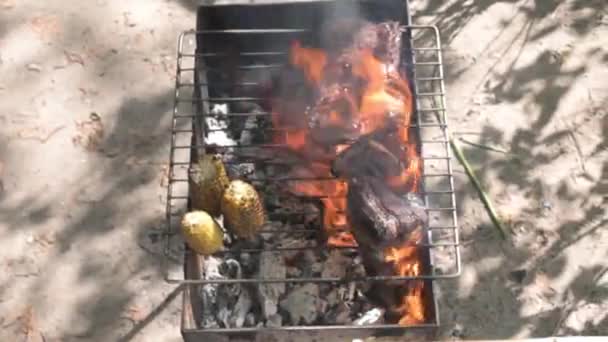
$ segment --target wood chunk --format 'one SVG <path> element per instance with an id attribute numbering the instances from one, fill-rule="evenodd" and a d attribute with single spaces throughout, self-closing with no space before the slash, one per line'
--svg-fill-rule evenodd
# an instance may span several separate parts
<path id="1" fill-rule="evenodd" d="M 385 184 L 383 180 L 376 177 L 363 176 L 352 178 L 348 183 L 347 208 L 347 215 L 357 242 L 361 245 L 376 248 L 398 244 L 406 240 L 413 231 L 422 227 L 427 220 L 427 215 L 424 207 L 414 201 L 412 196 L 400 196 L 396 194 Z"/>
<path id="2" fill-rule="evenodd" d="M 347 197 L 347 215 L 353 234 L 356 239 L 366 273 L 371 276 L 395 276 L 395 265 L 387 260 L 385 252 L 389 247 L 401 247 L 410 241 L 413 235 L 421 232 L 424 228 L 428 219 L 423 203 L 416 194 L 410 193 L 403 196 L 395 194 L 380 178 L 366 176 L 352 178 L 348 184 L 349 189 Z M 378 302 L 388 309 L 397 308 L 400 304 L 400 299 L 412 282 L 395 282 L 382 282 L 374 283 L 368 293 Z"/>
<path id="3" fill-rule="evenodd" d="M 390 176 L 397 176 L 403 172 L 404 167 L 399 158 L 395 155 L 381 143 L 376 140 L 365 137 L 358 140 L 337 156 L 332 166 L 332 173 L 340 177 L 347 178 L 352 178 L 356 176 L 370 176 L 385 179 Z"/>

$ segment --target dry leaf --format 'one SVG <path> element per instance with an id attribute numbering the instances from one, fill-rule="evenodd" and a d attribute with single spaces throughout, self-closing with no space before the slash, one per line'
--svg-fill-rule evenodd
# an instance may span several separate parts
<path id="1" fill-rule="evenodd" d="M 44 247 L 47 247 L 54 244 L 56 240 L 56 238 L 55 233 L 50 232 L 46 232 L 35 236 L 34 239 L 35 242 Z"/>
<path id="2" fill-rule="evenodd" d="M 16 137 L 20 139 L 29 140 L 35 140 L 41 143 L 45 143 L 53 136 L 64 128 L 66 126 L 61 125 L 51 129 L 43 128 L 39 126 L 31 127 L 24 128 L 18 131 Z"/>
<path id="3" fill-rule="evenodd" d="M 146 318 L 146 315 L 145 310 L 141 309 L 140 307 L 135 305 L 132 305 L 127 308 L 126 312 L 122 316 L 122 317 L 131 321 L 135 324 L 136 324 L 142 321 Z"/>
<path id="4" fill-rule="evenodd" d="M 33 63 L 31 63 L 26 65 L 27 70 L 31 71 L 40 72 L 42 70 L 42 66 L 39 64 Z"/>
<path id="5" fill-rule="evenodd" d="M 65 50 L 64 53 L 66 58 L 68 62 L 73 63 L 75 63 L 79 64 L 83 66 L 85 65 L 84 58 L 79 54 Z"/>
<path id="6" fill-rule="evenodd" d="M 75 145 L 84 147 L 88 151 L 97 151 L 103 139 L 104 135 L 104 127 L 101 118 L 98 114 L 93 112 L 90 116 L 89 120 L 83 121 L 77 121 L 76 124 L 77 133 L 72 140 Z"/>
<path id="7" fill-rule="evenodd" d="M 19 315 L 17 319 L 20 325 L 20 331 L 26 338 L 26 342 L 34 334 L 36 330 L 35 325 L 35 319 L 33 309 L 31 306 L 28 306 L 21 315 Z"/>

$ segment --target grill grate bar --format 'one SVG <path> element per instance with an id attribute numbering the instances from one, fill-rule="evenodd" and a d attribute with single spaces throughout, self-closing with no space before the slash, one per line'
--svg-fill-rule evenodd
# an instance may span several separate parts
<path id="1" fill-rule="evenodd" d="M 225 29 L 223 30 L 199 30 L 195 33 L 200 34 L 275 34 L 296 33 L 309 33 L 312 31 L 308 29 Z"/>

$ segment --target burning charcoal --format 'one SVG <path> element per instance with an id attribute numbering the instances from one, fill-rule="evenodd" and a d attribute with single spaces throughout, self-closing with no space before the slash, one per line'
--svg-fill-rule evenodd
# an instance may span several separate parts
<path id="1" fill-rule="evenodd" d="M 350 266 L 347 271 L 347 277 L 354 278 L 361 278 L 366 277 L 367 273 L 363 264 L 359 256 L 356 257 L 358 258 L 355 258 Z M 366 286 L 370 283 L 366 282 L 363 282 L 365 283 L 361 283 L 358 285 L 360 288 Z"/>
<path id="2" fill-rule="evenodd" d="M 329 311 L 327 313 L 324 318 L 326 322 L 333 324 L 347 324 L 351 322 L 351 310 L 349 306 L 345 303 L 340 303 Z"/>
<path id="3" fill-rule="evenodd" d="M 283 223 L 278 221 L 266 221 L 265 225 L 262 228 L 262 230 L 270 230 L 274 231 L 283 229 Z M 268 243 L 272 242 L 277 235 L 275 232 L 266 232 L 260 234 L 265 242 Z"/>
<path id="4" fill-rule="evenodd" d="M 294 250 L 283 251 L 283 254 L 286 260 L 291 261 L 303 252 L 299 249 L 312 246 L 315 243 L 312 241 L 299 238 L 298 239 L 291 237 L 287 237 L 278 245 L 282 248 L 294 248 Z"/>
<path id="5" fill-rule="evenodd" d="M 245 316 L 251 307 L 252 303 L 251 297 L 247 290 L 243 288 L 241 284 L 221 285 L 217 291 L 217 319 L 222 323 L 224 327 L 233 327 L 238 323 L 242 327 L 244 322 Z M 220 265 L 219 270 L 225 279 L 233 279 L 242 278 L 242 270 L 240 265 L 236 259 L 227 259 Z"/>
<path id="6" fill-rule="evenodd" d="M 287 276 L 291 278 L 296 278 L 300 276 L 301 276 L 302 272 L 299 268 L 295 267 L 288 267 L 287 270 Z"/>
<path id="7" fill-rule="evenodd" d="M 256 315 L 250 312 L 246 316 L 244 325 L 247 327 L 253 327 L 257 325 Z"/>
<path id="8" fill-rule="evenodd" d="M 237 144 L 233 139 L 229 137 L 227 129 L 228 127 L 228 104 L 215 104 L 211 109 L 212 116 L 208 116 L 205 118 L 205 122 L 208 134 L 205 138 L 205 144 L 209 145 L 226 146 L 233 146 Z"/>
<path id="9" fill-rule="evenodd" d="M 216 328 L 220 326 L 215 319 L 215 314 L 217 309 L 218 293 L 218 284 L 207 284 L 200 287 L 200 296 L 202 300 L 202 326 L 208 328 Z M 220 272 L 221 259 L 211 256 L 201 257 L 202 263 L 202 276 L 204 280 L 209 280 L 226 279 Z"/>
<path id="10" fill-rule="evenodd" d="M 340 278 L 345 276 L 347 267 L 352 261 L 344 256 L 339 250 L 332 250 L 328 258 L 323 265 L 323 269 L 320 275 L 325 278 L 332 277 L 336 277 Z"/>
<path id="11" fill-rule="evenodd" d="M 355 326 L 356 325 L 363 325 L 382 324 L 384 320 L 384 316 L 385 310 L 380 308 L 375 308 L 366 312 L 360 317 L 354 321 Z"/>
<path id="12" fill-rule="evenodd" d="M 303 251 L 302 256 L 299 261 L 300 261 L 300 266 L 303 271 L 303 275 L 306 277 L 315 276 L 319 276 L 321 272 L 324 264 L 319 261 L 319 256 L 317 251 L 310 249 L 306 249 L 308 250 Z"/>
<path id="13" fill-rule="evenodd" d="M 269 317 L 266 322 L 265 326 L 268 327 L 281 327 L 282 325 L 282 317 L 278 313 Z"/>
<path id="14" fill-rule="evenodd" d="M 217 319 L 222 323 L 223 327 L 228 328 L 230 327 L 230 321 L 229 323 L 231 313 L 231 309 L 229 307 L 222 305 L 216 314 Z"/>
<path id="15" fill-rule="evenodd" d="M 345 295 L 344 299 L 347 301 L 351 301 L 355 299 L 355 298 L 357 287 L 355 283 L 349 283 L 348 287 L 348 291 L 345 294 Z"/>
<path id="16" fill-rule="evenodd" d="M 250 253 L 248 253 L 244 252 L 240 254 L 240 263 L 244 270 L 248 271 L 250 273 L 253 271 L 254 267 L 253 261 Z"/>
<path id="17" fill-rule="evenodd" d="M 253 304 L 252 298 L 250 293 L 247 289 L 243 289 L 241 292 L 239 297 L 233 309 L 232 316 L 230 322 L 234 325 L 231 325 L 238 328 L 243 327 L 247 315 Z"/>
<path id="18" fill-rule="evenodd" d="M 285 299 L 280 302 L 281 308 L 288 312 L 292 324 L 312 324 L 317 318 L 319 313 L 319 309 L 326 305 L 326 302 L 319 298 L 319 287 L 315 284 L 305 284 L 291 291 Z"/>
<path id="19" fill-rule="evenodd" d="M 278 304 L 280 296 L 285 292 L 285 283 L 268 283 L 258 285 L 258 295 L 261 306 L 263 318 L 267 319 L 278 312 Z M 263 252 L 260 254 L 259 271 L 259 278 L 286 278 L 286 266 L 282 257 L 279 253 L 271 252 Z"/>
<path id="20" fill-rule="evenodd" d="M 239 141 L 240 145 L 249 145 L 253 144 L 254 136 L 254 131 L 257 127 L 256 118 L 255 116 L 248 116 L 244 124 L 244 129 L 241 134 L 240 137 Z"/>
<path id="21" fill-rule="evenodd" d="M 317 276 L 318 275 L 321 273 L 323 267 L 323 263 L 317 262 L 312 264 L 311 263 L 310 269 L 313 275 Z"/>
<path id="22" fill-rule="evenodd" d="M 340 291 L 341 287 L 336 287 L 338 288 L 334 288 L 324 297 L 327 301 L 330 307 L 332 307 L 341 302 L 342 299 L 340 295 Z"/>
<path id="23" fill-rule="evenodd" d="M 308 224 L 313 223 L 319 220 L 320 215 L 320 211 L 318 206 L 314 204 L 310 203 L 307 204 L 303 206 L 303 210 L 306 214 L 305 215 L 305 224 Z"/>
<path id="24" fill-rule="evenodd" d="M 241 179 L 250 176 L 256 172 L 255 166 L 253 163 L 249 163 L 235 164 L 231 163 L 226 165 L 226 170 L 228 175 L 230 179 Z"/>
<path id="25" fill-rule="evenodd" d="M 237 279 L 242 278 L 242 269 L 240 264 L 237 260 L 233 259 L 226 259 L 220 266 L 220 271 L 225 278 L 232 279 Z M 221 287 L 221 292 L 224 292 L 226 295 L 235 297 L 239 295 L 241 291 L 241 284 L 232 284 L 230 285 L 226 285 Z"/>

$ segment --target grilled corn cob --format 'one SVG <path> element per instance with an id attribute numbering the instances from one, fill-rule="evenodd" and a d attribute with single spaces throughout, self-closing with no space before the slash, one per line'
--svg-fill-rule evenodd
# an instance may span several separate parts
<path id="1" fill-rule="evenodd" d="M 223 215 L 225 228 L 239 237 L 246 238 L 250 238 L 261 229 L 265 221 L 265 215 L 261 200 L 257 192 L 253 186 L 241 180 L 234 180 L 229 185 L 223 195 L 221 208 Z"/>
<path id="2" fill-rule="evenodd" d="M 224 191 L 230 182 L 224 166 L 220 158 L 214 155 L 204 155 L 196 165 L 191 168 L 189 177 L 191 192 L 192 208 L 206 211 L 211 215 L 216 217 L 220 215 L 221 211 L 221 199 Z"/>
<path id="3" fill-rule="evenodd" d="M 185 214 L 182 219 L 181 224 L 181 231 L 188 246 L 198 253 L 204 255 L 209 255 L 214 253 L 223 248 L 223 231 L 214 219 L 205 211 L 193 211 Z"/>

